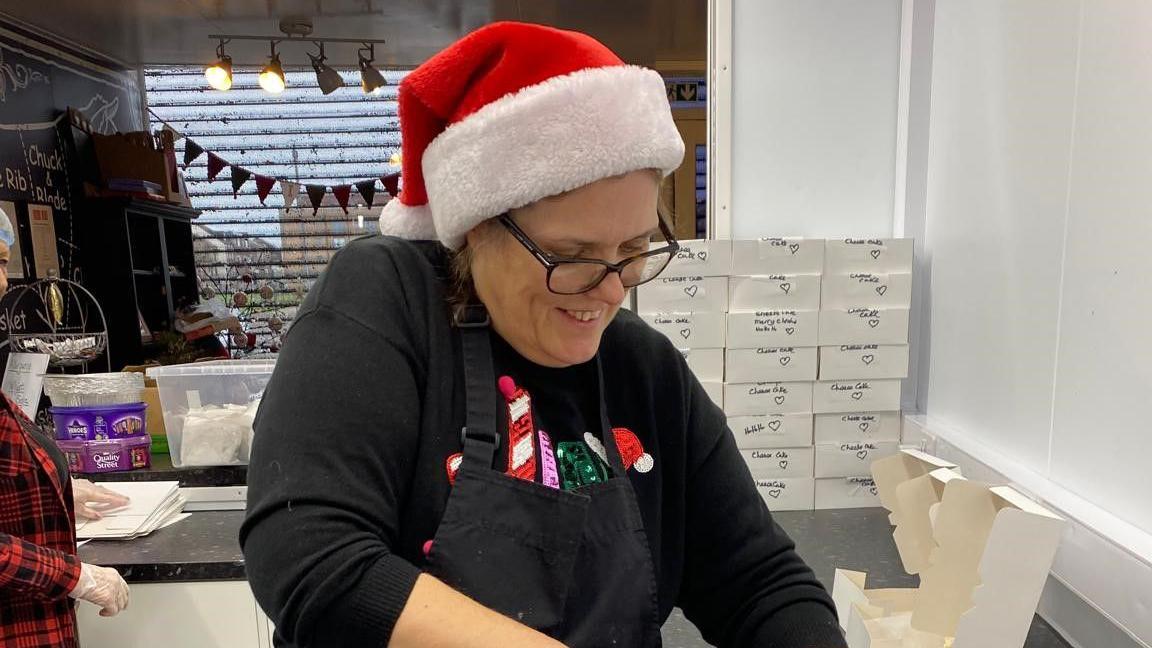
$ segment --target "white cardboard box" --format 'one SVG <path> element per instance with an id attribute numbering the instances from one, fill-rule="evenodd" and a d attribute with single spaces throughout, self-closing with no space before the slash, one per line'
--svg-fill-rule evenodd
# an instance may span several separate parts
<path id="1" fill-rule="evenodd" d="M 732 268 L 732 242 L 728 240 L 717 240 L 695 239 L 696 240 L 679 241 L 680 249 L 661 276 L 666 277 L 694 276 L 705 277 L 721 277 L 730 275 Z M 666 244 L 662 241 L 652 243 L 653 250 Z"/>
<path id="2" fill-rule="evenodd" d="M 913 239 L 843 239 L 841 240 L 828 240 L 825 249 L 825 274 L 869 273 L 911 273 L 913 264 Z"/>
<path id="3" fill-rule="evenodd" d="M 860 508 L 880 507 L 880 501 L 874 480 L 870 477 L 855 477 L 819 478 L 815 480 L 814 508 L 818 510 L 829 509 Z"/>
<path id="4" fill-rule="evenodd" d="M 725 313 L 709 312 L 677 312 L 675 313 L 659 313 L 640 315 L 649 325 L 669 338 L 677 348 L 720 348 L 725 346 L 727 319 Z"/>
<path id="5" fill-rule="evenodd" d="M 825 247 L 824 239 L 774 238 L 767 238 L 756 240 L 737 240 L 732 242 L 732 275 L 779 274 L 818 274 L 823 271 Z"/>
<path id="6" fill-rule="evenodd" d="M 819 444 L 815 445 L 815 470 L 814 475 L 818 478 L 867 476 L 871 474 L 871 465 L 876 460 L 899 453 L 899 443 L 895 441 L 867 441 L 857 442 Z"/>
<path id="7" fill-rule="evenodd" d="M 734 436 L 738 447 L 748 449 L 771 447 L 794 447 L 811 446 L 813 442 L 813 418 L 811 414 L 774 414 L 758 416 L 732 416 L 727 418 L 727 423 Z"/>
<path id="8" fill-rule="evenodd" d="M 821 290 L 821 276 L 817 274 L 768 274 L 749 276 L 731 276 L 729 282 L 729 312 L 773 310 L 816 310 L 820 308 Z"/>
<path id="9" fill-rule="evenodd" d="M 661 276 L 636 288 L 637 292 L 637 308 L 639 313 L 646 314 L 666 312 L 726 312 L 728 308 L 728 277 L 665 277 Z"/>
<path id="10" fill-rule="evenodd" d="M 688 366 L 699 381 L 723 382 L 725 370 L 725 353 L 723 348 L 683 348 L 679 350 L 685 359 Z"/>
<path id="11" fill-rule="evenodd" d="M 832 413 L 866 411 L 895 411 L 900 409 L 901 380 L 882 380 L 831 381 L 821 381 L 814 383 L 812 401 L 814 413 Z"/>
<path id="12" fill-rule="evenodd" d="M 859 306 L 908 308 L 911 300 L 911 274 L 905 273 L 875 274 L 869 273 L 852 273 L 839 275 L 824 275 L 821 284 L 821 307 L 830 309 L 839 308 L 849 308 Z"/>
<path id="13" fill-rule="evenodd" d="M 772 511 L 812 510 L 813 506 L 814 492 L 814 479 L 809 478 L 769 479 L 755 479 L 756 486 L 768 507 Z"/>
<path id="14" fill-rule="evenodd" d="M 819 377 L 823 380 L 867 379 L 901 379 L 907 377 L 909 362 L 909 345 L 838 345 L 820 347 L 819 356 Z"/>
<path id="15" fill-rule="evenodd" d="M 858 412 L 854 413 L 819 414 L 814 416 L 814 432 L 813 439 L 815 444 L 881 441 L 891 441 L 896 442 L 901 439 L 901 421 L 899 412 Z"/>
<path id="16" fill-rule="evenodd" d="M 820 311 L 777 310 L 739 313 L 729 313 L 727 317 L 727 348 L 793 347 L 816 346 L 818 338 Z"/>
<path id="17" fill-rule="evenodd" d="M 707 394 L 716 405 L 722 409 L 724 408 L 724 403 L 725 387 L 724 383 L 717 381 L 699 381 Z"/>
<path id="18" fill-rule="evenodd" d="M 855 307 L 846 309 L 825 309 L 820 311 L 819 324 L 819 345 L 881 344 L 894 345 L 907 343 L 909 308 L 891 308 L 885 309 L 865 307 Z"/>
<path id="19" fill-rule="evenodd" d="M 729 416 L 741 416 L 776 414 L 812 413 L 812 382 L 765 382 L 763 383 L 724 383 L 724 391 L 725 413 Z"/>
<path id="20" fill-rule="evenodd" d="M 817 356 L 816 347 L 784 347 L 778 348 L 738 349 L 730 348 L 725 351 L 726 377 L 727 382 L 814 381 L 817 375 Z"/>
<path id="21" fill-rule="evenodd" d="M 754 479 L 772 479 L 783 478 L 812 477 L 814 466 L 814 452 L 812 447 L 805 448 L 778 448 L 742 449 L 740 452 L 748 466 Z"/>

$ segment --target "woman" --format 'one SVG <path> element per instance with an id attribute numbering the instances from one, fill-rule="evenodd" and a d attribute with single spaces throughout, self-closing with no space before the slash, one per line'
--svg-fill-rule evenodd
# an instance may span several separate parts
<path id="1" fill-rule="evenodd" d="M 80 562 L 76 555 L 74 509 L 94 518 L 101 516 L 96 505 L 124 506 L 128 499 L 83 480 L 77 480 L 74 489 L 63 454 L 7 397 L 0 394 L 0 644 L 8 648 L 53 648 L 78 646 L 75 614 L 72 599 L 86 600 L 100 606 L 102 616 L 114 616 L 128 605 L 128 587 L 115 570 Z M 7 271 L 15 231 L 7 215 L 0 209 L 0 295 L 8 289 Z"/>
<path id="2" fill-rule="evenodd" d="M 711 642 L 724 646 L 843 647 L 830 599 L 767 512 L 718 408 L 714 407 L 672 344 L 620 307 L 628 289 L 660 274 L 678 247 L 657 214 L 658 181 L 678 166 L 684 153 L 658 74 L 624 64 L 601 44 L 582 34 L 517 23 L 498 23 L 469 35 L 410 74 L 400 86 L 404 188 L 380 217 L 383 230 L 410 239 L 438 239 L 442 246 L 385 236 L 356 241 L 337 254 L 299 312 L 262 403 L 249 470 L 249 507 L 241 534 L 251 586 L 285 644 L 300 646 L 659 646 L 659 626 L 678 605 Z M 667 242 L 648 247 L 657 233 Z"/>

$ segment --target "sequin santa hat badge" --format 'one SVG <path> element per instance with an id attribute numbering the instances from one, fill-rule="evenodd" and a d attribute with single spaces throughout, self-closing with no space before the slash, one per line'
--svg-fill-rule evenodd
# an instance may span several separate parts
<path id="1" fill-rule="evenodd" d="M 473 226 L 508 211 L 607 178 L 643 169 L 656 169 L 666 176 L 681 165 L 685 146 L 673 120 L 663 78 L 653 70 L 626 64 L 602 43 L 582 33 L 520 22 L 500 22 L 481 27 L 437 54 L 406 76 L 397 90 L 402 144 L 401 193 L 385 205 L 378 222 L 383 233 L 409 239 L 438 239 L 450 249 L 458 249 Z"/>
<path id="2" fill-rule="evenodd" d="M 626 428 L 613 428 L 613 435 L 621 456 L 622 462 L 626 470 L 633 467 L 638 473 L 649 473 L 654 466 L 654 460 L 651 455 L 645 452 L 637 436 L 631 431 Z M 608 462 L 606 450 L 598 438 L 589 432 L 585 432 L 584 441 L 590 448 L 606 462 Z"/>

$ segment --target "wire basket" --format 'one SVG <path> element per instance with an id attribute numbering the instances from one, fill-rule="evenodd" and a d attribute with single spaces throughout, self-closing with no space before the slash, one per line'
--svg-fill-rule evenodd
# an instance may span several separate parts
<path id="1" fill-rule="evenodd" d="M 33 313 L 46 330 L 42 332 L 10 332 L 8 341 L 11 351 L 48 354 L 50 365 L 60 367 L 84 366 L 103 355 L 111 371 L 111 361 L 108 352 L 109 344 L 106 321 L 102 308 L 92 293 L 76 282 L 51 276 L 14 289 L 15 295 L 8 310 L 7 321 L 13 323 L 18 307 L 27 298 L 33 298 L 40 303 Z M 98 320 L 91 317 L 93 310 Z"/>

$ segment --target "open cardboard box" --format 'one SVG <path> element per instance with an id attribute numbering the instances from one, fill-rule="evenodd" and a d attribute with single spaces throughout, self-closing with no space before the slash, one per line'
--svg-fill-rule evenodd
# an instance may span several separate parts
<path id="1" fill-rule="evenodd" d="M 865 573 L 837 569 L 832 594 L 851 648 L 1022 648 L 1055 555 L 1065 521 L 1011 488 L 966 480 L 948 463 L 924 453 L 906 450 L 872 464 L 881 503 L 891 512 L 897 547 L 907 573 L 920 575 L 920 588 L 867 590 Z"/>

